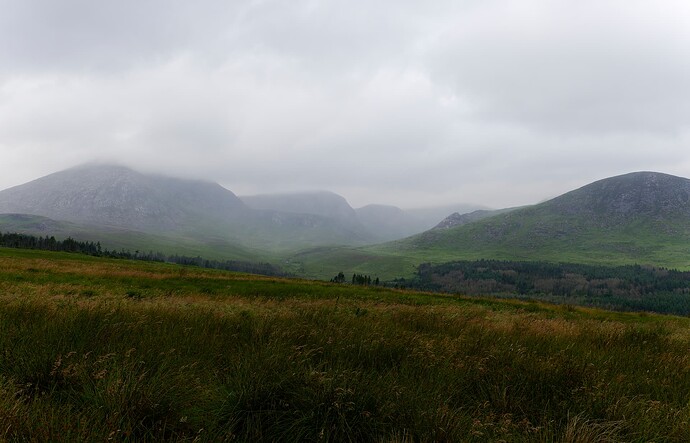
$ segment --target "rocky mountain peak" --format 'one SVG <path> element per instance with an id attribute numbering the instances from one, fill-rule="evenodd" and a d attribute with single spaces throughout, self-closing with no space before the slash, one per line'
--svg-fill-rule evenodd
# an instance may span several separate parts
<path id="1" fill-rule="evenodd" d="M 104 164 L 88 164 L 64 170 L 0 192 L 0 213 L 20 213 L 49 217 L 53 219 L 85 223 L 127 227 L 144 230 L 170 230 L 182 225 L 196 217 L 224 217 L 243 211 L 245 206 L 232 192 L 215 183 L 180 179 L 141 173 L 120 165 Z"/>
<path id="2" fill-rule="evenodd" d="M 579 214 L 610 218 L 649 216 L 660 217 L 684 215 L 690 216 L 690 180 L 666 174 L 645 171 L 627 174 L 600 180 L 544 203 L 564 214 Z"/>

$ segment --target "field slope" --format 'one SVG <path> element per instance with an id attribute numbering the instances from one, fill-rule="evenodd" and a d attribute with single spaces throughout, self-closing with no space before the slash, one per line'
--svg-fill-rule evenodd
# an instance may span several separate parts
<path id="1" fill-rule="evenodd" d="M 690 441 L 690 327 L 688 318 L 616 313 L 535 303 L 496 301 L 261 277 L 160 264 L 109 260 L 69 254 L 0 249 L 0 440 L 23 441 L 377 441 Z"/>

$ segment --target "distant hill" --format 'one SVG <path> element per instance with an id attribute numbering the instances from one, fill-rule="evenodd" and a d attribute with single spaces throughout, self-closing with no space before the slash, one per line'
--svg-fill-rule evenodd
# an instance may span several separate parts
<path id="1" fill-rule="evenodd" d="M 349 204 L 344 197 L 329 191 L 310 191 L 306 192 L 277 194 L 263 194 L 240 197 L 243 202 L 258 213 L 262 213 L 269 216 L 274 222 L 289 230 L 282 233 L 282 240 L 287 242 L 292 241 L 301 235 L 288 228 L 302 225 L 310 227 L 311 231 L 305 234 L 313 237 L 315 241 L 309 243 L 309 245 L 342 244 L 372 244 L 382 241 L 360 223 L 355 211 Z"/>
<path id="2" fill-rule="evenodd" d="M 612 227 L 628 224 L 633 220 L 667 221 L 680 219 L 684 221 L 690 214 L 690 179 L 654 172 L 637 172 L 600 180 L 534 207 L 539 211 L 577 219 L 589 220 L 589 222 L 600 227 Z"/>
<path id="3" fill-rule="evenodd" d="M 341 225 L 350 229 L 355 237 L 370 244 L 399 239 L 428 230 L 434 223 L 429 223 L 428 219 L 412 215 L 407 211 L 394 206 L 374 204 L 355 209 L 351 207 L 344 197 L 328 191 L 309 192 L 278 194 L 266 194 L 240 197 L 243 202 L 253 209 L 277 211 L 282 213 L 315 215 L 329 218 Z M 441 218 L 434 221 L 438 222 Z"/>
<path id="4" fill-rule="evenodd" d="M 264 194 L 240 197 L 245 204 L 254 209 L 267 210 L 290 213 L 310 214 L 333 218 L 341 221 L 355 223 L 357 222 L 357 215 L 352 207 L 348 203 L 345 198 L 337 194 L 327 191 L 314 191 L 309 192 L 278 194 Z"/>
<path id="5" fill-rule="evenodd" d="M 253 209 L 277 211 L 283 213 L 316 215 L 329 218 L 336 221 L 340 224 L 348 227 L 367 243 L 377 243 L 400 239 L 425 231 L 432 228 L 454 210 L 460 211 L 478 209 L 477 205 L 456 205 L 411 209 L 406 210 L 395 206 L 378 204 L 371 204 L 354 210 L 343 196 L 327 191 L 313 191 L 308 192 L 277 194 L 264 194 L 239 197 L 245 204 Z"/>
<path id="6" fill-rule="evenodd" d="M 457 212 L 450 215 L 437 224 L 433 229 L 447 229 L 468 224 L 497 215 L 515 210 L 517 208 L 506 208 L 508 209 L 494 210 L 478 210 L 468 213 L 461 214 Z"/>
<path id="7" fill-rule="evenodd" d="M 465 214 L 480 210 L 492 210 L 489 208 L 481 205 L 462 203 L 457 204 L 425 207 L 419 208 L 407 208 L 403 209 L 409 216 L 413 217 L 421 222 L 419 232 L 425 231 L 433 228 L 450 215 L 456 213 L 461 214 Z"/>
<path id="8" fill-rule="evenodd" d="M 637 172 L 598 181 L 545 202 L 447 229 L 435 229 L 401 240 L 359 249 L 342 249 L 328 252 L 322 250 L 299 257 L 304 268 L 309 275 L 330 274 L 335 269 L 351 272 L 378 274 L 383 278 L 411 275 L 416 264 L 427 262 L 441 263 L 456 260 L 490 258 L 494 259 L 615 264 L 649 264 L 690 270 L 690 180 L 665 174 L 650 172 Z"/>
<path id="9" fill-rule="evenodd" d="M 427 224 L 425 220 L 415 217 L 406 211 L 394 206 L 374 204 L 355 209 L 358 218 L 361 223 L 381 241 L 388 241 L 403 238 L 423 231 L 427 229 Z"/>
<path id="10" fill-rule="evenodd" d="M 47 235 L 61 235 L 71 230 L 78 229 L 78 226 L 67 222 L 59 222 L 46 217 L 37 216 L 25 214 L 4 213 L 6 214 L 0 214 L 0 230 L 8 232 L 25 233 L 31 233 L 42 236 Z"/>
<path id="11" fill-rule="evenodd" d="M 238 217 L 247 211 L 247 207 L 230 191 L 215 183 L 187 180 L 140 173 L 122 166 L 93 164 L 64 170 L 0 192 L 0 213 L 21 213 L 48 217 L 56 220 L 105 226 L 116 226 L 148 232 L 186 231 L 204 224 L 211 226 L 215 223 Z"/>
<path id="12" fill-rule="evenodd" d="M 683 245 L 690 245 L 690 180 L 660 173 L 639 172 L 601 180 L 540 204 L 520 209 L 466 225 L 443 230 L 430 231 L 386 246 L 401 252 L 414 250 L 416 255 L 434 251 L 464 255 L 470 254 L 478 258 L 487 254 L 511 259 L 530 258 L 566 259 L 570 256 L 590 260 L 616 260 L 671 264 Z"/>
<path id="13" fill-rule="evenodd" d="M 51 220 L 27 219 L 22 232 L 41 235 L 49 231 L 50 223 L 59 223 L 52 228 L 56 235 L 68 235 L 89 240 L 95 237 L 120 247 L 147 248 L 164 244 L 168 253 L 178 243 L 198 250 L 206 257 L 216 258 L 218 251 L 242 251 L 229 257 L 248 260 L 253 253 L 261 258 L 286 251 L 326 245 L 359 245 L 375 243 L 376 239 L 356 220 L 356 214 L 343 198 L 334 194 L 322 193 L 308 199 L 290 198 L 273 203 L 281 209 L 274 209 L 264 206 L 260 209 L 249 207 L 233 193 L 216 183 L 194 180 L 187 180 L 138 172 L 123 166 L 104 164 L 89 164 L 61 171 L 0 192 L 0 214 L 15 214 L 14 218 L 0 219 L 0 231 L 18 224 L 17 213 Z M 136 246 L 128 237 L 139 242 Z M 306 210 L 311 213 L 294 212 Z"/>
<path id="14" fill-rule="evenodd" d="M 29 234 L 42 237 L 53 236 L 59 239 L 70 237 L 84 241 L 100 242 L 109 249 L 136 251 L 137 250 L 158 252 L 191 256 L 202 256 L 209 259 L 228 260 L 263 261 L 267 260 L 267 256 L 254 249 L 247 248 L 236 242 L 216 237 L 201 238 L 192 236 L 156 234 L 118 227 L 105 225 L 101 226 L 54 220 L 49 218 L 25 214 L 0 214 L 0 232 Z"/>

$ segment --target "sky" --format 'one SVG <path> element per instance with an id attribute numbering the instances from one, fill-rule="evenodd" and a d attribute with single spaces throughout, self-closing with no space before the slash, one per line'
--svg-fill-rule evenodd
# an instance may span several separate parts
<path id="1" fill-rule="evenodd" d="M 85 162 L 116 162 L 147 172 L 216 181 L 239 195 L 307 190 L 330 190 L 345 196 L 355 208 L 374 202 L 409 207 L 468 202 L 497 208 L 535 203 L 602 178 L 638 170 L 653 170 L 690 178 L 690 3 L 686 0 L 436 0 L 429 2 L 406 0 L 232 0 L 120 0 L 112 3 L 87 0 L 0 0 L 0 190 Z"/>

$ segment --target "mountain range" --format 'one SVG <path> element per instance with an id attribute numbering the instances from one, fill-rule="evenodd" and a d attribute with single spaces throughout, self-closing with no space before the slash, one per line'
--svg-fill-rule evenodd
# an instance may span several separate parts
<path id="1" fill-rule="evenodd" d="M 141 173 L 123 166 L 104 164 L 90 164 L 67 169 L 0 192 L 0 229 L 32 233 L 71 236 L 87 239 L 99 239 L 106 244 L 124 248 L 158 248 L 172 252 L 178 243 L 186 252 L 221 258 L 271 258 L 286 252 L 315 247 L 341 245 L 356 246 L 398 239 L 423 231 L 436 222 L 422 217 L 417 218 L 398 208 L 380 205 L 372 205 L 355 211 L 342 196 L 329 192 L 312 192 L 248 196 L 240 197 L 216 183 Z"/>
<path id="2" fill-rule="evenodd" d="M 448 215 L 433 222 L 411 211 L 384 205 L 371 205 L 355 209 L 341 196 L 327 191 L 239 197 L 216 183 L 145 174 L 117 165 L 86 165 L 58 172 L 0 192 L 0 230 L 97 240 L 110 247 L 200 255 L 211 258 L 274 261 L 295 274 L 328 279 L 339 272 L 371 274 L 386 279 L 411 275 L 420 263 L 482 258 L 616 264 L 641 263 L 689 269 L 690 263 L 690 180 L 656 172 L 637 172 L 600 180 L 550 200 L 532 206 L 494 210 L 481 209 Z"/>

